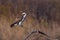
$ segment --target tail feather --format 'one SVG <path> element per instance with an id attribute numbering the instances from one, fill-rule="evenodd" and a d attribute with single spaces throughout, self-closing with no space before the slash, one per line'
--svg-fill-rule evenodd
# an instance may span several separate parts
<path id="1" fill-rule="evenodd" d="M 10 27 L 14 27 L 14 24 L 11 24 Z"/>

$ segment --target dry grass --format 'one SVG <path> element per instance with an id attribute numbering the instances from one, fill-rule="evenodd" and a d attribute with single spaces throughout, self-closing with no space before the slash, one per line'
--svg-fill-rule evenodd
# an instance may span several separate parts
<path id="1" fill-rule="evenodd" d="M 33 30 L 39 30 L 49 35 L 50 36 L 55 38 L 57 37 L 59 39 L 59 37 L 58 37 L 60 33 L 60 28 L 58 24 L 53 22 L 53 21 L 52 24 L 49 24 L 49 25 L 48 24 L 45 24 L 42 22 L 40 24 L 37 21 L 35 21 L 32 19 L 33 18 L 27 17 L 27 19 L 25 20 L 25 22 L 23 23 L 23 27 L 18 27 L 18 26 L 17 27 L 13 27 L 13 28 L 10 27 L 10 25 L 12 22 L 10 23 L 9 20 L 7 20 L 7 17 L 3 17 L 2 15 L 1 20 L 0 20 L 0 40 L 24 40 L 24 39 L 28 35 L 28 33 L 30 33 L 31 31 L 33 31 Z M 37 37 L 38 36 L 38 33 L 37 36 L 32 35 L 31 37 L 34 37 L 35 39 L 30 39 L 30 40 L 34 40 L 38 38 L 38 40 L 40 39 L 40 40 L 48 40 L 43 36 L 43 38 L 41 39 L 41 38 Z M 40 37 L 42 37 L 40 36 Z M 29 18 L 29 19 L 28 19 Z M 24 28 L 23 28 L 24 27 Z M 44 39 L 45 38 L 45 39 Z"/>
<path id="2" fill-rule="evenodd" d="M 0 40 L 24 40 L 24 38 L 26 38 L 26 37 L 30 32 L 34 30 L 39 30 L 47 34 L 47 35 L 49 35 L 50 37 L 52 37 L 52 38 L 56 38 L 60 40 L 60 18 L 59 17 L 60 17 L 60 11 L 59 11 L 60 9 L 59 8 L 60 8 L 60 3 L 59 0 L 56 0 L 55 1 L 53 0 L 51 1 L 51 0 L 48 1 L 46 0 L 45 1 L 42 1 L 41 2 L 39 0 L 35 0 L 35 1 L 33 0 L 28 1 L 28 0 L 25 1 L 24 0 L 22 1 L 22 0 L 14 1 L 12 2 L 12 1 L 10 2 L 10 0 L 8 0 L 8 2 L 6 1 L 4 2 L 2 1 L 0 2 Z M 21 10 L 23 11 L 23 10 L 26 10 L 26 12 L 28 13 L 26 20 L 23 22 L 23 27 L 16 26 L 12 28 L 10 27 L 11 23 L 13 23 L 16 20 L 17 17 L 21 17 L 21 12 L 20 12 Z M 48 38 L 42 35 L 41 34 L 35 33 L 28 38 L 28 40 L 49 40 Z M 41 13 L 43 12 L 45 12 L 43 13 L 44 14 L 44 13 L 48 13 L 49 15 L 51 15 L 51 20 L 47 18 L 47 15 L 45 16 L 45 15 L 43 16 Z M 48 7 L 48 9 L 46 11 L 45 10 L 43 11 L 43 8 Z M 37 14 L 37 9 L 39 9 L 38 11 L 40 11 L 40 13 L 39 14 Z M 55 39 L 50 39 L 50 40 L 55 40 Z M 49 9 L 50 6 L 53 6 Z M 40 10 L 39 8 L 41 8 Z M 48 5 L 46 6 L 46 5 Z M 42 12 L 41 11 L 42 10 Z M 48 16 L 48 17 L 50 17 Z M 47 21 L 47 20 L 49 20 Z M 18 3 L 17 3 L 18 2 Z M 5 3 L 5 4 L 4 4 Z M 16 4 L 15 4 L 16 3 Z M 24 4 L 25 3 L 25 4 Z M 47 3 L 48 3 L 48 4 Z"/>

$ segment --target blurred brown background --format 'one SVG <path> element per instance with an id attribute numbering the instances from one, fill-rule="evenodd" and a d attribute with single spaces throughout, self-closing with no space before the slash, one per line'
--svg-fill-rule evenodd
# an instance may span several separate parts
<path id="1" fill-rule="evenodd" d="M 28 34 L 29 33 L 34 30 L 39 30 L 54 38 L 58 38 L 56 39 L 60 40 L 60 0 L 0 0 L 0 40 L 24 40 L 24 39 Z M 17 19 L 15 18 L 21 17 L 21 14 L 23 14 L 19 11 L 24 11 L 28 14 L 25 21 L 23 23 L 23 27 L 16 26 L 12 28 L 10 27 L 11 23 L 12 23 Z M 39 34 L 33 33 L 35 34 L 31 35 L 31 37 L 27 39 L 30 40 L 50 40 L 45 37 L 41 35 L 39 37 Z M 52 40 L 56 40 L 54 39 L 49 39 Z"/>

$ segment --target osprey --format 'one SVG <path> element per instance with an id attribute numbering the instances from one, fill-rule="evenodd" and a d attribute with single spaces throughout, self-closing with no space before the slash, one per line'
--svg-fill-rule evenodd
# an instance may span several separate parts
<path id="1" fill-rule="evenodd" d="M 10 25 L 12 27 L 17 25 L 21 26 L 23 21 L 25 20 L 27 14 L 24 12 L 21 14 L 23 15 L 20 20 L 19 20 L 15 22 Z"/>

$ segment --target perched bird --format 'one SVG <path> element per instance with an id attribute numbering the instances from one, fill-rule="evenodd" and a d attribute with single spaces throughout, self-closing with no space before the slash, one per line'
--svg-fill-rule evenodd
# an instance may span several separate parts
<path id="1" fill-rule="evenodd" d="M 24 11 L 22 14 L 22 15 L 21 19 L 11 24 L 10 26 L 13 27 L 17 25 L 21 26 L 27 15 Z"/>

